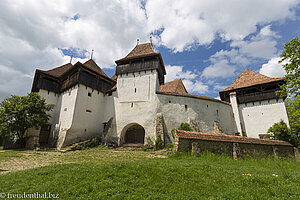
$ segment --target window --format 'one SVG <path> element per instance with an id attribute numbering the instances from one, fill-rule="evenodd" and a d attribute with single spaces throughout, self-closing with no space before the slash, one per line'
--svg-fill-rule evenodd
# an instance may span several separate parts
<path id="1" fill-rule="evenodd" d="M 218 110 L 216 110 L 217 116 L 219 116 L 219 114 Z"/>
<path id="2" fill-rule="evenodd" d="M 92 95 L 92 93 L 88 92 L 88 96 L 91 97 Z"/>
<path id="3" fill-rule="evenodd" d="M 188 108 L 187 104 L 186 106 L 185 104 L 185 112 L 187 112 Z"/>
<path id="4" fill-rule="evenodd" d="M 131 107 L 133 107 L 133 103 L 131 103 Z"/>
<path id="5" fill-rule="evenodd" d="M 91 110 L 87 109 L 86 112 L 93 112 Z"/>
<path id="6" fill-rule="evenodd" d="M 67 111 L 67 108 L 64 108 L 64 111 Z"/>
<path id="7" fill-rule="evenodd" d="M 207 107 L 208 109 L 208 104 Z"/>
<path id="8" fill-rule="evenodd" d="M 136 94 L 137 90 L 135 87 L 135 92 Z"/>
<path id="9" fill-rule="evenodd" d="M 71 94 L 71 90 L 68 95 L 70 96 Z"/>
<path id="10" fill-rule="evenodd" d="M 171 103 L 171 100 L 169 100 L 169 103 Z"/>

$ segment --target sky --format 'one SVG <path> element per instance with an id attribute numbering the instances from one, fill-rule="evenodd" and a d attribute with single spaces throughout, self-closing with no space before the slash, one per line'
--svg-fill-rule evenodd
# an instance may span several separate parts
<path id="1" fill-rule="evenodd" d="M 300 0 L 200 0 L 144 0 L 140 1 L 130 0 L 36 0 L 0 0 L 0 100 L 11 95 L 25 95 L 30 91 L 36 69 L 47 70 L 70 62 L 70 56 L 73 56 L 72 63 L 83 62 L 89 59 L 93 48 L 93 58 L 102 69 L 111 77 L 115 71 L 115 60 L 125 57 L 134 47 L 139 39 L 141 43 L 148 42 L 151 35 L 154 49 L 161 54 L 167 71 L 166 81 L 181 78 L 189 93 L 198 94 L 218 98 L 218 92 L 229 86 L 242 71 L 246 68 L 271 77 L 283 77 L 286 73 L 279 62 L 285 44 L 295 37 L 300 35 Z"/>

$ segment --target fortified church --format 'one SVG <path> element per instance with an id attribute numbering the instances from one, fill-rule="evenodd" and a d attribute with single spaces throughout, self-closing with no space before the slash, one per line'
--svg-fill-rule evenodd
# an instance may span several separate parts
<path id="1" fill-rule="evenodd" d="M 247 134 L 248 137 L 262 138 L 270 126 L 282 119 L 288 124 L 288 120 L 284 100 L 275 94 L 283 82 L 283 78 L 271 78 L 247 69 L 244 70 L 230 86 L 220 92 L 220 100 L 200 95 L 189 94 L 180 78 L 166 83 L 164 79 L 166 73 L 164 64 L 161 54 L 154 51 L 151 43 L 137 44 L 132 51 L 125 57 L 115 61 L 116 65 L 115 75 L 108 77 L 96 63 L 91 59 L 84 63 L 78 62 L 74 65 L 69 63 L 47 71 L 36 70 L 31 92 L 37 92 L 46 99 L 47 103 L 55 106 L 50 115 L 49 126 L 29 130 L 27 146 L 31 147 L 46 144 L 60 148 L 67 145 L 95 137 L 100 137 L 107 142 L 115 142 L 119 144 L 132 143 L 144 144 L 152 142 L 159 138 L 168 143 L 174 142 L 174 129 L 178 128 L 183 121 L 189 123 L 193 130 L 206 133 L 233 135 Z"/>

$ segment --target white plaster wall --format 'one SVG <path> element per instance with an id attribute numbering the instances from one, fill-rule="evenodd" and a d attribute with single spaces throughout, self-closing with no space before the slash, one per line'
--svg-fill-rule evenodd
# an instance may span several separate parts
<path id="1" fill-rule="evenodd" d="M 71 143 L 82 141 L 94 137 L 101 136 L 103 128 L 103 119 L 105 111 L 105 107 L 104 94 L 102 93 L 80 84 L 76 86 L 77 92 L 76 101 L 74 102 L 74 106 L 73 119 L 66 133 L 66 138 L 63 145 L 73 144 Z M 88 96 L 88 93 L 91 93 L 91 96 Z"/>
<path id="2" fill-rule="evenodd" d="M 57 147 L 60 148 L 64 145 L 66 137 L 67 132 L 71 127 L 73 120 L 74 113 L 78 90 L 78 85 L 76 85 L 60 94 L 59 101 L 61 105 L 60 107 L 59 116 L 59 121 L 55 128 L 56 128 L 58 133 Z"/>
<path id="3" fill-rule="evenodd" d="M 164 122 L 165 120 L 166 130 L 169 135 L 172 130 L 178 128 L 182 122 L 188 122 L 190 117 L 196 120 L 201 132 L 214 133 L 214 122 L 218 121 L 224 133 L 229 135 L 233 135 L 237 131 L 236 128 L 231 106 L 225 103 L 202 99 L 188 97 L 174 96 L 169 95 L 157 94 L 158 99 L 159 103 L 159 107 L 157 111 L 163 114 Z M 187 109 L 186 111 L 185 105 L 187 105 Z"/>
<path id="4" fill-rule="evenodd" d="M 107 94 L 104 99 L 104 106 L 105 104 L 104 111 L 103 122 L 108 122 L 112 117 L 113 119 L 112 123 L 108 131 L 107 136 L 107 142 L 118 142 L 118 138 L 116 124 L 116 115 L 115 109 L 116 111 L 115 102 L 117 98 L 117 91 L 114 91 L 110 97 L 108 94 Z"/>
<path id="5" fill-rule="evenodd" d="M 150 70 L 137 73 L 131 73 L 119 75 L 117 81 L 118 88 L 117 89 L 117 94 L 118 98 L 115 98 L 116 118 L 116 128 L 119 140 L 119 143 L 123 143 L 124 137 L 122 130 L 129 124 L 135 123 L 139 124 L 144 127 L 145 131 L 145 138 L 150 137 L 155 139 L 155 118 L 157 111 L 157 105 L 156 92 L 159 86 L 158 79 L 158 75 L 156 70 Z"/>
<path id="6" fill-rule="evenodd" d="M 282 118 L 288 125 L 288 118 L 285 106 L 285 104 L 282 98 L 280 98 L 277 103 L 276 99 L 266 100 L 260 102 L 256 102 L 244 104 L 239 104 L 239 110 L 241 118 L 243 128 L 247 134 L 248 138 L 249 137 L 259 138 L 259 134 L 263 134 L 267 133 L 267 131 L 274 123 L 279 122 Z"/>

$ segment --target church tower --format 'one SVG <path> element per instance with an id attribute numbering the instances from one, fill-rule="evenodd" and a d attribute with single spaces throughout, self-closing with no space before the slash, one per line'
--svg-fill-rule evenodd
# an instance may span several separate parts
<path id="1" fill-rule="evenodd" d="M 119 144 L 129 143 L 142 144 L 148 143 L 147 138 L 151 138 L 154 142 L 156 138 L 155 122 L 157 103 L 157 97 L 156 93 L 160 90 L 160 85 L 164 85 L 164 75 L 166 74 L 164 64 L 160 53 L 156 53 L 153 48 L 151 43 L 146 43 L 144 44 L 137 44 L 131 52 L 125 57 L 116 61 L 117 89 L 117 97 L 115 101 L 116 113 L 116 118 L 117 132 L 119 140 Z"/>
<path id="2" fill-rule="evenodd" d="M 263 139 L 267 132 L 268 128 L 272 126 L 274 123 L 279 122 L 282 118 L 288 125 L 288 118 L 285 106 L 284 99 L 277 94 L 276 91 L 280 90 L 280 87 L 284 82 L 283 78 L 271 78 L 247 69 L 245 69 L 229 87 L 219 92 L 221 100 L 231 103 L 238 132 L 241 134 L 246 133 L 248 137 L 254 137 Z"/>
<path id="3" fill-rule="evenodd" d="M 116 75 L 118 76 L 117 83 L 118 98 L 124 101 L 150 101 L 154 95 L 156 91 L 159 91 L 159 87 L 164 84 L 164 75 L 166 74 L 163 62 L 160 53 L 156 53 L 153 48 L 151 43 L 137 44 L 132 51 L 125 57 L 116 61 Z"/>

